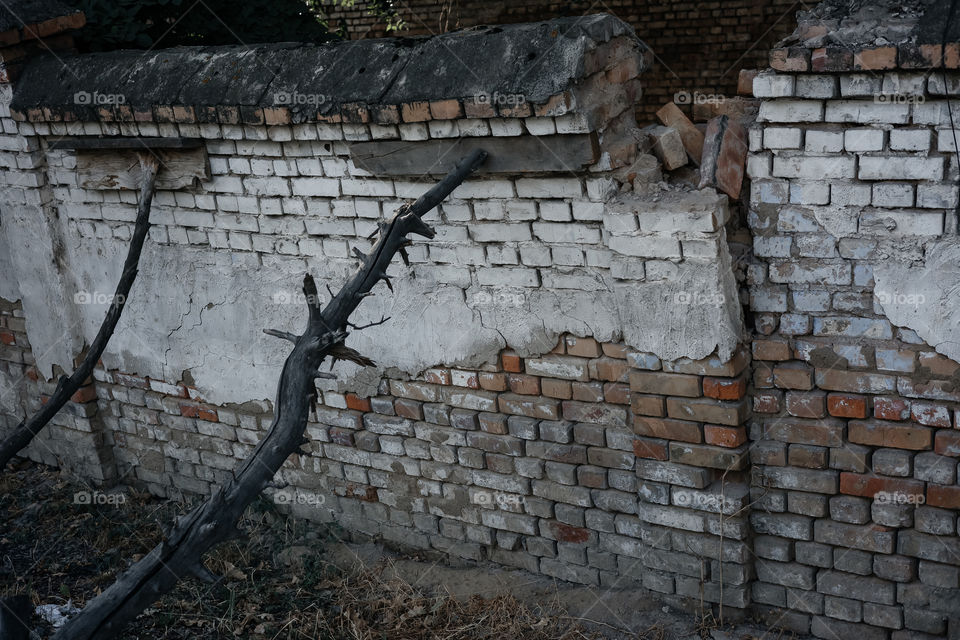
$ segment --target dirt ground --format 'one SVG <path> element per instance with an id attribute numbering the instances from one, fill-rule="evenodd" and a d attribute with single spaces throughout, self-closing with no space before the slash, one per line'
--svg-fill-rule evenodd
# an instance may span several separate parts
<path id="1" fill-rule="evenodd" d="M 394 552 L 375 542 L 348 542 L 337 528 L 286 517 L 263 498 L 249 508 L 241 527 L 249 534 L 242 540 L 223 545 L 208 556 L 206 566 L 224 579 L 214 588 L 187 579 L 138 618 L 123 638 L 172 640 L 233 638 L 270 639 L 450 639 L 497 638 L 572 639 L 589 638 L 761 640 L 791 637 L 750 625 L 723 628 L 690 612 L 672 611 L 646 592 L 635 590 L 603 590 L 575 585 L 520 571 Z M 128 488 L 103 494 L 61 477 L 57 470 L 23 462 L 0 478 L 0 596 L 27 595 L 33 606 L 70 604 L 78 608 L 112 583 L 118 572 L 150 550 L 159 540 L 162 525 L 188 510 L 196 499 L 161 500 Z M 48 638 L 55 627 L 35 612 L 29 623 L 37 638 Z"/>

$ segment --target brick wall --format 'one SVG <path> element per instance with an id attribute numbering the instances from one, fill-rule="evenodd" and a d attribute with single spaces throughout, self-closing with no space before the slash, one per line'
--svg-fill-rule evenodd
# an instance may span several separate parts
<path id="1" fill-rule="evenodd" d="M 801 4 L 788 0 L 762 2 L 755 0 L 735 0 L 728 2 L 704 2 L 613 0 L 603 4 L 602 9 L 627 22 L 655 54 L 650 68 L 644 75 L 644 100 L 637 105 L 637 117 L 640 122 L 655 121 L 655 111 L 680 93 L 704 99 L 715 94 L 735 96 L 739 70 L 766 66 L 767 52 L 773 44 L 796 28 L 795 14 Z M 479 25 L 540 21 L 563 15 L 577 16 L 594 12 L 602 7 L 586 2 L 552 3 L 541 0 L 518 0 L 514 2 L 491 2 L 483 0 L 440 3 L 429 0 L 413 0 L 399 4 L 397 9 L 407 26 L 399 35 L 426 35 Z M 330 10 L 331 24 L 345 24 L 350 38 L 384 37 L 384 26 L 360 8 Z"/>
<path id="2" fill-rule="evenodd" d="M 749 288 L 755 328 L 752 439 L 755 506 L 752 517 L 757 576 L 752 596 L 759 609 L 793 629 L 827 639 L 850 632 L 868 638 L 956 637 L 960 567 L 957 532 L 960 491 L 957 484 L 960 431 L 955 416 L 960 400 L 953 381 L 959 365 L 933 349 L 910 325 L 939 341 L 924 322 L 944 302 L 923 288 L 930 281 L 949 288 L 952 276 L 929 262 L 939 246 L 954 243 L 957 165 L 945 99 L 944 74 L 915 69 L 893 46 L 881 51 L 815 50 L 816 67 L 837 72 L 811 73 L 809 50 L 774 51 L 771 61 L 780 71 L 757 76 L 753 93 L 763 99 L 758 124 L 750 131 L 752 191 L 749 221 L 754 235 L 754 262 L 749 268 Z M 909 300 L 913 315 L 892 324 L 898 305 Z M 950 69 L 945 78 L 954 96 L 960 75 Z M 888 276 L 908 272 L 916 267 L 916 281 Z"/>

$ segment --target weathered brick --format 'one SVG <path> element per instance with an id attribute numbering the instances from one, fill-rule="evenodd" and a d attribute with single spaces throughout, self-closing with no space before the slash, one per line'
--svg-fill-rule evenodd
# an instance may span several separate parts
<path id="1" fill-rule="evenodd" d="M 639 393 L 691 397 L 697 397 L 701 395 L 700 377 L 693 375 L 675 374 L 659 372 L 639 371 L 630 371 L 630 381 L 631 391 Z"/>
<path id="2" fill-rule="evenodd" d="M 670 417 L 683 420 L 691 420 L 714 423 L 722 425 L 740 426 L 749 414 L 749 406 L 745 399 L 738 402 L 722 402 L 704 398 L 691 399 L 675 398 L 667 398 L 667 413 Z"/>
<path id="3" fill-rule="evenodd" d="M 733 449 L 677 442 L 671 442 L 669 446 L 671 462 L 700 467 L 714 468 L 728 470 L 740 470 L 746 467 L 748 460 L 747 451 L 745 447 Z"/>
<path id="4" fill-rule="evenodd" d="M 642 416 L 634 416 L 634 432 L 642 436 L 667 439 L 693 443 L 699 443 L 703 441 L 701 427 L 698 423 L 676 420 Z"/>
<path id="5" fill-rule="evenodd" d="M 919 426 L 889 422 L 852 420 L 848 426 L 848 437 L 850 442 L 861 444 L 913 450 L 929 449 L 932 445 L 932 433 L 931 429 Z"/>

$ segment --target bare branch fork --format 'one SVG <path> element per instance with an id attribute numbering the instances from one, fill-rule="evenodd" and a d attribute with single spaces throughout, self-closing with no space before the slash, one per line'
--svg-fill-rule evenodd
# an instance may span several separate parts
<path id="1" fill-rule="evenodd" d="M 132 236 L 121 274 L 112 301 L 97 335 L 80 364 L 70 376 L 61 376 L 53 394 L 40 410 L 19 424 L 0 445 L 0 473 L 11 459 L 29 444 L 32 440 L 59 411 L 89 377 L 101 356 L 118 323 L 138 271 L 139 259 L 145 239 L 150 227 L 149 216 L 159 164 L 157 157 L 149 152 L 138 153 L 142 173 L 137 215 Z"/>
<path id="2" fill-rule="evenodd" d="M 104 640 L 117 637 L 124 626 L 187 575 L 212 583 L 217 579 L 203 566 L 203 555 L 215 545 L 239 535 L 238 522 L 246 508 L 269 484 L 286 459 L 305 443 L 304 434 L 311 404 L 316 400 L 315 377 L 330 377 L 318 370 L 326 356 L 367 364 L 372 362 L 344 344 L 351 314 L 379 281 L 389 282 L 386 271 L 394 255 L 410 244 L 408 233 L 432 238 L 435 231 L 420 218 L 437 205 L 486 159 L 486 151 L 476 150 L 458 164 L 445 178 L 412 204 L 401 206 L 391 220 L 380 225 L 379 236 L 355 273 L 324 308 L 320 304 L 314 279 L 309 274 L 304 277 L 303 290 L 307 301 L 309 317 L 306 330 L 300 336 L 277 330 L 265 330 L 268 334 L 292 341 L 294 346 L 283 366 L 277 390 L 273 421 L 270 429 L 249 457 L 234 469 L 233 478 L 202 504 L 178 520 L 165 537 L 150 553 L 123 573 L 114 584 L 90 602 L 54 636 L 55 640 Z"/>

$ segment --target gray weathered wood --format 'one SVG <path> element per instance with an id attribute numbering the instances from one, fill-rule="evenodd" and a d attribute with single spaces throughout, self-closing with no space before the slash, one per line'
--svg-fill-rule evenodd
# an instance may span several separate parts
<path id="1" fill-rule="evenodd" d="M 203 564 L 203 555 L 215 545 L 239 534 L 237 524 L 245 509 L 268 484 L 284 462 L 306 442 L 304 435 L 311 405 L 317 397 L 313 379 L 324 375 L 318 371 L 325 358 L 348 359 L 365 364 L 371 362 L 344 344 L 350 326 L 349 317 L 380 280 L 390 286 L 386 271 L 394 255 L 410 243 L 406 236 L 410 233 L 432 238 L 435 231 L 420 219 L 455 189 L 486 157 L 485 151 L 477 150 L 464 159 L 452 172 L 412 205 L 403 205 L 389 222 L 380 223 L 378 238 L 356 272 L 324 308 L 321 304 L 313 278 L 306 274 L 303 287 L 308 306 L 307 329 L 300 336 L 272 330 L 270 334 L 293 342 L 294 346 L 283 366 L 277 390 L 273 420 L 270 429 L 251 455 L 234 469 L 232 479 L 198 507 L 179 519 L 160 543 L 143 558 L 119 576 L 116 582 L 91 601 L 54 636 L 55 640 L 105 640 L 119 637 L 121 630 L 143 610 L 172 588 L 182 577 L 191 576 L 207 581 L 216 580 Z"/>
<path id="2" fill-rule="evenodd" d="M 145 152 L 132 149 L 117 149 L 115 150 L 77 150 L 77 173 L 79 186 L 89 189 L 137 189 L 140 181 L 140 169 L 137 154 Z M 153 151 L 164 170 L 156 179 L 156 189 L 174 190 L 186 187 L 192 187 L 197 180 L 209 180 L 211 172 L 205 147 L 182 149 L 161 149 Z"/>
<path id="3" fill-rule="evenodd" d="M 598 161 L 600 154 L 596 133 L 567 135 L 434 139 L 425 141 L 379 141 L 354 143 L 350 145 L 350 155 L 357 166 L 376 175 L 387 176 L 410 175 L 443 175 L 453 169 L 457 159 L 481 147 L 490 153 L 489 159 L 477 172 L 485 174 L 578 171 Z"/>

